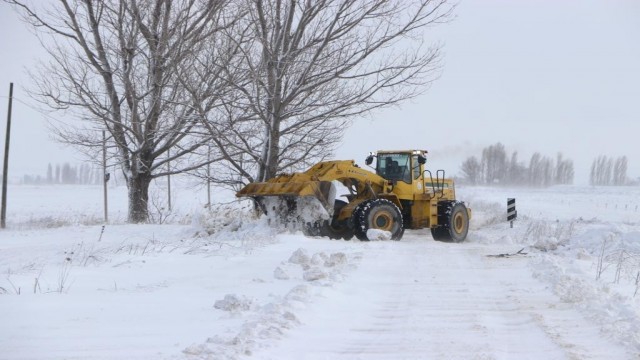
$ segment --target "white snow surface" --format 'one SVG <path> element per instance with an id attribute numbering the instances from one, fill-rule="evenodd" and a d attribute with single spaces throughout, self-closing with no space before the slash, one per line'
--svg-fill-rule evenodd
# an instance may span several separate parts
<path id="1" fill-rule="evenodd" d="M 278 232 L 263 218 L 256 218 L 245 201 L 203 208 L 205 201 L 186 186 L 174 201 L 174 211 L 164 213 L 164 224 L 132 225 L 122 222 L 126 207 L 124 188 L 111 189 L 112 222 L 101 227 L 101 187 L 43 187 L 11 186 L 8 228 L 0 232 L 0 359 L 639 359 L 640 351 L 640 187 L 554 187 L 545 189 L 457 187 L 457 196 L 474 211 L 467 242 L 457 244 L 433 241 L 428 230 L 406 230 L 402 239 L 364 242 L 305 237 L 301 232 Z M 506 198 L 515 197 L 518 215 L 512 229 L 506 221 Z M 232 199 L 231 194 L 219 194 L 217 201 Z"/>
<path id="2" fill-rule="evenodd" d="M 390 240 L 392 236 L 392 233 L 388 231 L 377 229 L 368 229 L 366 233 L 368 239 L 373 241 L 378 240 Z"/>

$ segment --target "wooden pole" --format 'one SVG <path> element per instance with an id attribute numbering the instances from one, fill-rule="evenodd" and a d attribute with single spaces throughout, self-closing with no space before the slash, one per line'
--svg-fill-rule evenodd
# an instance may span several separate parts
<path id="1" fill-rule="evenodd" d="M 104 220 L 105 224 L 108 223 L 108 200 L 107 193 L 108 189 L 107 184 L 109 175 L 107 172 L 106 149 L 106 131 L 104 130 L 102 131 L 103 139 L 103 186 L 104 216 Z"/>
<path id="2" fill-rule="evenodd" d="M 210 208 L 211 204 L 211 198 L 210 179 L 210 155 L 211 147 L 209 144 L 208 148 L 207 167 L 207 207 Z"/>
<path id="3" fill-rule="evenodd" d="M 12 112 L 13 82 L 10 83 L 9 96 L 8 109 L 7 122 L 6 135 L 4 157 L 3 172 L 2 195 L 2 199 L 0 219 L 0 227 L 4 229 L 6 226 L 6 218 L 7 196 L 8 170 L 9 151 L 10 139 L 11 118 Z"/>
<path id="4" fill-rule="evenodd" d="M 167 176 L 168 196 L 168 209 L 170 213 L 172 209 L 171 198 L 171 177 L 169 173 Z M 170 162 L 168 159 L 167 164 L 167 168 L 170 173 Z M 167 155 L 169 159 L 170 157 L 170 150 L 167 150 Z"/>

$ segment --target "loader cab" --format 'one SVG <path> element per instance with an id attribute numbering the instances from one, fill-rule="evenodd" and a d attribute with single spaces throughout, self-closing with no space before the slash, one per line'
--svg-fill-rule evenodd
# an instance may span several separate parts
<path id="1" fill-rule="evenodd" d="M 412 175 L 411 166 L 411 158 L 409 153 L 378 153 L 376 165 L 376 173 L 380 176 L 391 181 L 401 181 L 410 184 Z"/>

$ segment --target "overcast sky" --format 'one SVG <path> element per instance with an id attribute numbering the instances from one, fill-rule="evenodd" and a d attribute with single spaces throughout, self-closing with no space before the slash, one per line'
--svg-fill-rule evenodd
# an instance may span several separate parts
<path id="1" fill-rule="evenodd" d="M 640 1 L 562 1 L 540 0 L 496 1 L 462 0 L 456 10 L 456 20 L 429 32 L 431 38 L 444 42 L 444 66 L 441 76 L 425 94 L 399 109 L 391 109 L 374 115 L 371 121 L 360 121 L 348 130 L 344 144 L 338 152 L 339 157 L 363 159 L 367 151 L 386 148 L 425 148 L 432 153 L 429 160 L 432 166 L 445 168 L 449 174 L 457 172 L 461 161 L 469 155 L 478 155 L 483 147 L 500 141 L 511 151 L 518 150 L 521 160 L 528 160 L 535 150 L 554 157 L 559 150 L 574 160 L 576 168 L 576 183 L 586 183 L 592 159 L 600 154 L 615 156 L 627 155 L 630 160 L 629 176 L 640 177 Z"/>
<path id="2" fill-rule="evenodd" d="M 483 147 L 500 141 L 511 151 L 518 150 L 521 160 L 526 162 L 534 151 L 553 157 L 560 151 L 576 163 L 576 183 L 586 183 L 591 160 L 601 154 L 615 157 L 625 155 L 629 158 L 629 176 L 640 178 L 640 1 L 583 0 L 569 1 L 536 0 L 498 1 L 462 0 L 456 10 L 456 18 L 450 23 L 425 32 L 426 40 L 444 43 L 442 75 L 425 94 L 402 106 L 374 113 L 369 118 L 358 120 L 347 131 L 343 144 L 336 153 L 336 158 L 352 158 L 362 164 L 367 153 L 372 150 L 415 148 L 430 150 L 429 162 L 433 168 L 445 168 L 448 174 L 458 173 L 460 162 L 469 155 L 478 155 Z M 44 117 L 20 102 L 33 103 L 22 89 L 31 82 L 24 70 L 44 55 L 37 40 L 6 4 L 0 4 L 0 133 L 4 141 L 9 82 L 15 82 L 10 171 L 12 179 L 25 173 L 45 175 L 47 163 L 80 162 L 81 157 L 55 143 L 48 136 Z"/>

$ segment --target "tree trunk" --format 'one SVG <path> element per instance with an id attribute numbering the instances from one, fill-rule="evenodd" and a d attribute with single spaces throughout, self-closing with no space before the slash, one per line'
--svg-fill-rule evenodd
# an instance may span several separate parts
<path id="1" fill-rule="evenodd" d="M 133 223 L 145 223 L 149 221 L 148 204 L 149 187 L 151 180 L 151 176 L 148 174 L 138 174 L 138 175 L 129 179 L 128 184 L 129 207 L 128 222 Z"/>
<path id="2" fill-rule="evenodd" d="M 267 153 L 266 164 L 266 168 L 265 175 L 263 181 L 266 181 L 276 176 L 277 175 L 279 160 L 279 154 L 280 130 L 278 125 L 277 128 L 272 130 L 270 137 L 269 142 Z"/>

